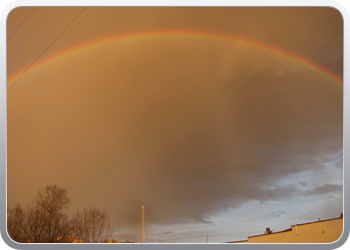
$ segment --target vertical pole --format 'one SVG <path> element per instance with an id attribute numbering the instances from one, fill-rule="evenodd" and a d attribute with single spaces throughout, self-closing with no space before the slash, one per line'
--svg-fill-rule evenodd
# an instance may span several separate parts
<path id="1" fill-rule="evenodd" d="M 145 243 L 145 237 L 144 222 L 144 208 L 146 207 L 142 206 L 141 207 L 141 242 L 144 243 Z"/>

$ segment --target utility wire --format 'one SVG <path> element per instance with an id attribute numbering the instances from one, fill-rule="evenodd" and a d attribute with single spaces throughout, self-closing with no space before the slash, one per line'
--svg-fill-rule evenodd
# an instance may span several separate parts
<path id="1" fill-rule="evenodd" d="M 34 10 L 36 7 L 34 7 L 25 18 L 15 30 L 7 39 L 8 42 L 10 39 L 16 32 L 21 26 L 30 15 Z"/>
<path id="2" fill-rule="evenodd" d="M 32 67 L 35 63 L 47 50 L 64 32 L 82 13 L 87 7 L 83 7 L 85 8 L 68 24 L 54 40 L 45 48 L 42 52 L 33 62 L 16 80 L 14 82 L 7 90 L 8 91 L 12 88 L 21 77 Z"/>

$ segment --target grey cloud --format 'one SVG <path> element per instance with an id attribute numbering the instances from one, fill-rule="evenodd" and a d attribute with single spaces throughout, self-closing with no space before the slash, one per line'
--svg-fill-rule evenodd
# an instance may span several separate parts
<path id="1" fill-rule="evenodd" d="M 154 234 L 152 234 L 153 236 L 162 235 L 172 234 L 174 232 L 170 231 L 165 231 L 165 232 Z"/>
<path id="2" fill-rule="evenodd" d="M 298 184 L 304 187 L 307 187 L 309 184 L 307 182 L 301 181 L 299 182 L 298 183 Z"/>
<path id="3" fill-rule="evenodd" d="M 271 212 L 266 215 L 268 217 L 281 217 L 279 216 L 283 215 L 287 214 L 287 212 L 283 210 L 280 210 L 276 212 Z"/>

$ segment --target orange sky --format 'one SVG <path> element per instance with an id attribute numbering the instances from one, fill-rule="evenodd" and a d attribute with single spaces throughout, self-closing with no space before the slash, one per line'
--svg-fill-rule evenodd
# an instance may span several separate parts
<path id="1" fill-rule="evenodd" d="M 161 36 L 112 43 L 70 55 L 22 76 L 7 93 L 8 149 L 8 205 L 25 204 L 34 197 L 37 190 L 47 184 L 56 184 L 67 189 L 72 202 L 70 211 L 94 205 L 107 210 L 116 229 L 116 239 L 138 240 L 140 205 L 146 206 L 147 239 L 157 242 L 198 242 L 198 225 L 204 225 L 207 231 L 221 228 L 220 218 L 231 218 L 233 224 L 237 220 L 231 213 L 241 213 L 249 219 L 257 212 L 261 218 L 270 218 L 269 223 L 280 227 L 279 220 L 287 226 L 319 218 L 332 218 L 342 213 L 343 88 L 306 66 L 265 50 L 231 41 L 184 36 L 173 37 Z M 7 25 L 7 71 L 9 77 L 37 62 L 90 42 L 115 36 L 143 32 L 165 30 L 180 30 L 215 33 L 242 38 L 282 49 L 317 64 L 342 77 L 343 71 L 343 25 L 341 16 L 335 9 L 325 8 L 88 8 L 83 11 L 81 7 L 61 8 L 18 8 L 10 13 Z M 252 203 L 261 204 L 261 209 L 252 209 L 244 215 L 242 209 Z M 212 236 L 213 241 L 222 242 L 242 239 L 216 237 Z M 318 214 L 314 215 L 315 204 L 324 204 L 318 207 Z M 191 233 L 183 234 L 181 227 L 186 227 Z M 237 237 L 236 229 L 232 227 L 230 232 Z M 247 228 L 247 235 L 257 234 Z M 267 221 L 254 219 L 259 224 Z"/>

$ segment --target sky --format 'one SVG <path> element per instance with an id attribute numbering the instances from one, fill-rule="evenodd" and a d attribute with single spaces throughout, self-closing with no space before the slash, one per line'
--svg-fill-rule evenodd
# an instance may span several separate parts
<path id="1" fill-rule="evenodd" d="M 343 19 L 336 9 L 319 7 L 179 8 L 57 7 L 27 7 L 13 10 L 9 15 L 7 25 L 7 199 L 9 208 L 18 203 L 25 205 L 35 196 L 39 188 L 53 184 L 67 189 L 72 202 L 68 212 L 72 213 L 85 207 L 96 206 L 107 211 L 114 229 L 114 240 L 140 241 L 140 206 L 145 205 L 145 220 L 146 242 L 205 243 L 207 234 L 210 242 L 225 242 L 245 239 L 249 236 L 264 233 L 266 226 L 273 231 L 284 230 L 295 224 L 338 217 L 343 210 Z"/>

